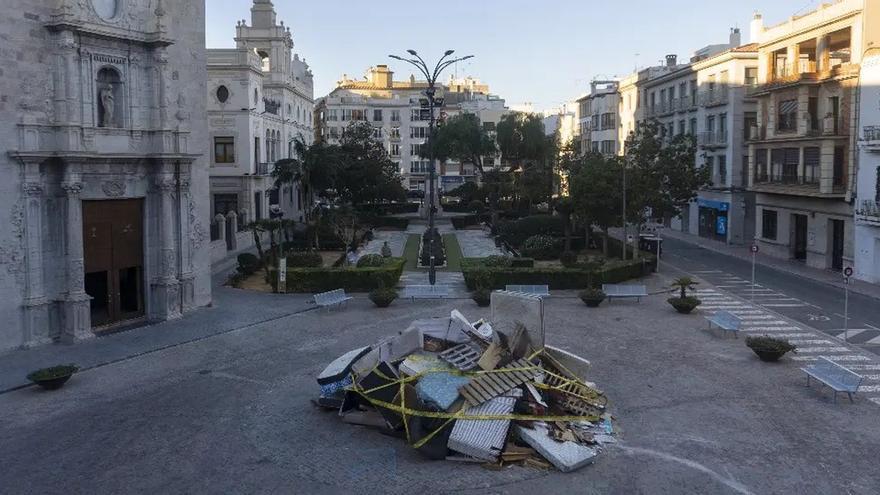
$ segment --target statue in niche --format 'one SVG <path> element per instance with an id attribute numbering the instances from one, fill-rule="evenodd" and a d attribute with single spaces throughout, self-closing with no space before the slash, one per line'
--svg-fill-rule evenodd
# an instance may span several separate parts
<path id="1" fill-rule="evenodd" d="M 115 114 L 115 98 L 113 88 L 111 84 L 105 84 L 100 91 L 100 101 L 103 111 L 103 118 L 101 123 L 102 127 L 115 127 L 115 122 L 114 116 Z"/>

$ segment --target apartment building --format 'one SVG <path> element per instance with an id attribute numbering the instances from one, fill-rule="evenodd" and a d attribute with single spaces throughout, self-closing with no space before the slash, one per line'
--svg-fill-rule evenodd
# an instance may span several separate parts
<path id="1" fill-rule="evenodd" d="M 294 142 L 299 139 L 310 145 L 314 139 L 313 116 L 314 109 L 313 76 L 307 63 L 293 52 L 294 44 L 290 28 L 279 22 L 271 0 L 255 0 L 251 12 L 251 25 L 241 20 L 236 26 L 235 49 L 208 49 L 208 83 L 207 88 L 210 159 L 211 218 L 236 212 L 239 227 L 253 220 L 268 218 L 271 211 L 284 213 L 284 218 L 302 221 L 311 203 L 311 198 L 304 198 L 299 185 L 288 185 L 278 190 L 271 175 L 276 161 L 294 156 Z"/>
<path id="2" fill-rule="evenodd" d="M 861 132 L 858 136 L 859 155 L 856 196 L 855 201 L 855 237 L 854 270 L 856 278 L 873 283 L 880 283 L 880 3 L 870 2 L 865 5 L 863 16 L 864 23 L 863 34 L 865 47 L 861 64 L 859 117 Z"/>
<path id="3" fill-rule="evenodd" d="M 364 80 L 353 80 L 345 76 L 337 83 L 337 88 L 321 100 L 315 116 L 319 122 L 318 138 L 337 143 L 347 126 L 353 121 L 369 122 L 374 128 L 374 136 L 384 142 L 390 157 L 400 168 L 405 187 L 411 190 L 426 191 L 430 163 L 429 158 L 421 155 L 422 146 L 429 136 L 430 111 L 423 107 L 427 85 L 426 81 L 417 81 L 412 75 L 408 80 L 394 81 L 394 74 L 386 64 L 370 68 Z M 437 99 L 443 99 L 443 106 L 434 111 L 439 122 L 461 113 L 477 114 L 485 128 L 492 132 L 507 111 L 504 100 L 490 93 L 488 86 L 473 78 L 451 80 L 437 88 Z M 450 161 L 439 165 L 437 170 L 439 191 L 448 191 L 463 183 L 476 180 L 477 174 L 473 164 Z"/>
<path id="4" fill-rule="evenodd" d="M 677 132 L 692 125 L 687 119 L 696 119 L 697 165 L 711 170 L 711 184 L 699 191 L 696 201 L 692 202 L 686 214 L 687 222 L 683 222 L 684 230 L 692 234 L 733 244 L 741 244 L 753 242 L 755 227 L 754 223 L 755 211 L 754 194 L 747 191 L 748 179 L 748 151 L 747 142 L 751 130 L 757 119 L 755 100 L 746 94 L 757 84 L 757 45 L 752 44 L 731 48 L 715 55 L 691 62 L 691 70 L 695 76 L 697 87 L 696 99 L 697 109 L 686 116 L 681 114 L 675 128 Z M 734 31 L 731 44 L 738 42 L 738 32 Z"/>
<path id="5" fill-rule="evenodd" d="M 607 80 L 609 81 L 596 80 L 591 83 L 591 89 L 589 94 L 577 100 L 579 108 L 580 148 L 583 153 L 589 151 L 608 155 L 616 155 L 622 152 L 623 143 L 620 139 L 618 124 L 618 117 L 620 98 L 618 81 Z"/>
<path id="6" fill-rule="evenodd" d="M 749 188 L 756 193 L 757 239 L 765 254 L 781 258 L 799 260 L 812 267 L 839 270 L 854 261 L 854 214 L 851 202 L 855 193 L 854 183 L 858 152 L 856 143 L 859 79 L 863 50 L 863 2 L 859 0 L 844 0 L 831 4 L 823 4 L 816 10 L 767 28 L 758 14 L 752 22 L 752 39 L 758 43 L 759 66 L 757 86 L 749 95 L 757 99 L 757 124 L 751 132 Z"/>

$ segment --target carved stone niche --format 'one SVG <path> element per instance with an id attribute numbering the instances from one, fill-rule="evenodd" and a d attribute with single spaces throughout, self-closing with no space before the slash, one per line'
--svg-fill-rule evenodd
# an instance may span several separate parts
<path id="1" fill-rule="evenodd" d="M 124 127 L 124 94 L 123 79 L 120 73 L 115 67 L 108 66 L 104 66 L 98 70 L 96 86 L 97 119 L 98 127 L 109 128 L 117 128 Z"/>

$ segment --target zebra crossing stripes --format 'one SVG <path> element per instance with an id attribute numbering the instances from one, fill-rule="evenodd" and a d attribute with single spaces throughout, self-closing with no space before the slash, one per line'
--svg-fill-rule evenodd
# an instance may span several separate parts
<path id="1" fill-rule="evenodd" d="M 880 364 L 856 364 L 848 366 L 851 370 L 856 371 L 880 371 Z"/>
<path id="2" fill-rule="evenodd" d="M 860 362 L 871 361 L 871 359 L 862 355 L 825 355 L 824 357 L 831 361 L 840 362 Z M 793 356 L 791 360 L 800 361 L 817 361 L 820 356 Z M 847 365 L 848 369 L 852 366 Z"/>
<path id="3" fill-rule="evenodd" d="M 850 352 L 850 349 L 847 347 L 838 346 L 824 347 L 818 346 L 820 347 L 799 347 L 797 352 L 804 354 L 820 354 L 835 353 Z"/>

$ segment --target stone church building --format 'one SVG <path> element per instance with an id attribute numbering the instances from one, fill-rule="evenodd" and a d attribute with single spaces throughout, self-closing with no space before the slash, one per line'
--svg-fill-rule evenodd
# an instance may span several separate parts
<path id="1" fill-rule="evenodd" d="M 206 70 L 204 2 L 163 0 L 5 0 L 0 25 L 3 41 L 0 45 L 0 213 L 0 284 L 0 350 L 32 346 L 54 341 L 75 342 L 126 325 L 172 319 L 211 302 L 207 152 L 208 135 L 205 104 Z"/>

